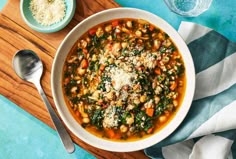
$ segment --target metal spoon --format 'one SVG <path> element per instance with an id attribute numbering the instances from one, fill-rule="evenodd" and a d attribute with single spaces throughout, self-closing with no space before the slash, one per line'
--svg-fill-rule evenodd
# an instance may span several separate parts
<path id="1" fill-rule="evenodd" d="M 13 67 L 17 75 L 24 80 L 25 80 L 34 84 L 35 85 L 45 104 L 46 105 L 51 118 L 64 146 L 68 153 L 70 153 L 74 152 L 75 148 L 73 143 L 68 133 L 60 120 L 51 106 L 41 86 L 40 81 L 42 74 L 43 70 L 43 66 L 42 62 L 37 55 L 33 51 L 29 50 L 21 50 L 17 52 L 13 58 Z"/>

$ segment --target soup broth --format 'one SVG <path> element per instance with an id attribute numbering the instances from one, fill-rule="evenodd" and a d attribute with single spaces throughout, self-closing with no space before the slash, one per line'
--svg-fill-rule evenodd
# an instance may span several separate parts
<path id="1" fill-rule="evenodd" d="M 80 37 L 73 47 L 68 55 L 64 65 L 62 85 L 64 93 L 65 99 L 71 112 L 78 123 L 88 131 L 102 138 L 119 141 L 136 140 L 154 134 L 168 123 L 173 117 L 180 106 L 185 92 L 185 87 L 186 81 L 184 64 L 181 55 L 172 40 L 167 34 L 157 27 L 142 19 L 116 19 L 98 25 L 92 28 Z"/>

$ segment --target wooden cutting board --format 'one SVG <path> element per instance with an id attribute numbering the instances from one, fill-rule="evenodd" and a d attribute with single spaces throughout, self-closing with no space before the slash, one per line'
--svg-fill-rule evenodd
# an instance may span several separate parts
<path id="1" fill-rule="evenodd" d="M 37 118 L 54 129 L 53 124 L 46 109 L 34 85 L 24 81 L 17 77 L 12 68 L 12 58 L 16 51 L 22 49 L 32 49 L 38 54 L 43 61 L 45 70 L 41 82 L 47 96 L 54 109 L 56 110 L 53 102 L 51 90 L 50 79 L 51 69 L 56 50 L 63 39 L 72 28 L 85 18 L 97 12 L 111 8 L 120 7 L 118 4 L 111 0 L 77 0 L 77 6 L 75 15 L 69 25 L 59 32 L 47 34 L 37 32 L 33 30 L 26 25 L 21 17 L 19 8 L 20 4 L 20 0 L 8 0 L 7 4 L 0 14 L 0 93 Z M 70 132 L 71 135 L 74 142 L 97 157 L 97 158 L 118 159 L 142 158 L 143 159 L 147 158 L 142 151 L 124 153 L 110 152 L 95 148 L 85 143 Z"/>

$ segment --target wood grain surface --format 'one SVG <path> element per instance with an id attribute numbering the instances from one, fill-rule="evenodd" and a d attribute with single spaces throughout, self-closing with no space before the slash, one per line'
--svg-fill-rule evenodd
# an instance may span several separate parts
<path id="1" fill-rule="evenodd" d="M 47 111 L 36 89 L 33 84 L 24 81 L 17 77 L 12 68 L 12 59 L 17 50 L 24 49 L 33 49 L 40 57 L 44 64 L 44 73 L 41 82 L 47 96 L 54 109 L 56 110 L 53 102 L 51 90 L 50 79 L 51 69 L 56 50 L 63 39 L 70 30 L 81 21 L 87 17 L 97 12 L 111 8 L 120 7 L 118 4 L 111 0 L 77 0 L 76 12 L 71 22 L 61 31 L 54 33 L 46 34 L 37 32 L 33 30 L 26 25 L 21 17 L 19 6 L 20 0 L 8 0 L 7 4 L 0 13 L 0 93 L 37 118 L 51 127 L 54 128 Z M 142 151 L 140 151 L 125 153 L 110 152 L 95 148 L 85 143 L 70 132 L 73 140 L 77 144 L 94 155 L 98 158 L 117 159 L 143 159 L 147 158 Z"/>

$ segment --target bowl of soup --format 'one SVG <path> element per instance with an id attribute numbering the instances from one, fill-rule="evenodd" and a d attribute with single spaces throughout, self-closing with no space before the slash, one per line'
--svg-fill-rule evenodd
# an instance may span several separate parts
<path id="1" fill-rule="evenodd" d="M 159 17 L 146 11 L 132 8 L 117 8 L 103 11 L 95 14 L 82 21 L 65 37 L 58 49 L 53 63 L 51 79 L 53 96 L 55 104 L 60 116 L 68 128 L 79 138 L 85 142 L 95 147 L 109 151 L 124 152 L 135 151 L 149 147 L 161 141 L 170 135 L 181 123 L 187 114 L 192 102 L 195 86 L 195 72 L 192 58 L 187 46 L 175 29 L 171 27 L 168 23 Z"/>

